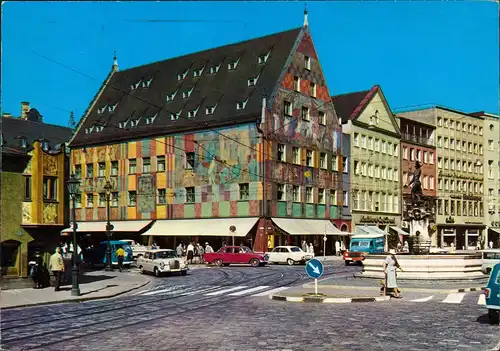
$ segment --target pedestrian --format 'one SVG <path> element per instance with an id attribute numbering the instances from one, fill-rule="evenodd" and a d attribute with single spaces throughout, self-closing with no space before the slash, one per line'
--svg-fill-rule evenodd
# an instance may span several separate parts
<path id="1" fill-rule="evenodd" d="M 116 254 L 118 261 L 118 267 L 121 273 L 123 270 L 123 264 L 125 256 L 125 251 L 121 246 L 116 250 Z"/>
<path id="2" fill-rule="evenodd" d="M 39 250 L 37 250 L 35 254 L 34 263 L 31 274 L 33 281 L 34 285 L 33 287 L 34 289 L 38 289 L 43 288 L 42 279 L 43 281 L 43 259 L 41 255 Z"/>
<path id="3" fill-rule="evenodd" d="M 205 253 L 213 253 L 214 251 L 213 249 L 207 241 L 205 244 Z"/>
<path id="4" fill-rule="evenodd" d="M 182 243 L 179 243 L 179 244 L 176 249 L 177 254 L 180 258 L 182 256 L 183 250 Z"/>
<path id="5" fill-rule="evenodd" d="M 63 274 L 65 269 L 64 264 L 63 258 L 61 254 L 61 248 L 57 247 L 54 254 L 50 256 L 49 269 L 53 272 L 55 279 L 55 291 L 60 291 L 60 287 L 62 275 Z"/>
<path id="6" fill-rule="evenodd" d="M 396 298 L 400 298 L 397 282 L 396 271 L 398 269 L 402 270 L 396 258 L 394 249 L 391 249 L 389 254 L 384 261 L 383 265 L 383 269 L 385 274 L 385 289 L 392 289 L 394 294 L 393 296 Z"/>
<path id="7" fill-rule="evenodd" d="M 202 263 L 203 261 L 203 256 L 205 251 L 204 250 L 200 243 L 197 243 L 197 247 L 196 247 L 199 258 L 199 263 Z"/>
<path id="8" fill-rule="evenodd" d="M 308 248 L 306 240 L 303 240 L 302 243 L 302 249 L 304 252 L 308 252 Z"/>
<path id="9" fill-rule="evenodd" d="M 493 249 L 493 241 L 490 240 L 489 243 L 489 249 Z"/>
<path id="10" fill-rule="evenodd" d="M 403 248 L 404 252 L 407 252 L 405 253 L 409 252 L 409 245 L 408 241 L 405 240 L 404 243 Z"/>
<path id="11" fill-rule="evenodd" d="M 315 254 L 313 244 L 311 243 L 309 243 L 308 251 L 306 251 L 310 254 L 312 254 L 313 258 Z"/>
<path id="12" fill-rule="evenodd" d="M 335 254 L 338 256 L 340 256 L 341 252 L 340 251 L 340 246 L 341 248 L 340 242 L 338 239 L 335 243 Z"/>
<path id="13" fill-rule="evenodd" d="M 190 261 L 191 265 L 193 260 L 194 254 L 194 247 L 191 241 L 187 247 L 187 261 Z"/>

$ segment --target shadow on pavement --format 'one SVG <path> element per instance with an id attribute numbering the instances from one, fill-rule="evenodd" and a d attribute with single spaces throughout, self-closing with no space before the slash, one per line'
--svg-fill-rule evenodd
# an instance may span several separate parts
<path id="1" fill-rule="evenodd" d="M 489 322 L 488 314 L 484 314 L 484 315 L 478 317 L 476 321 L 477 322 L 481 324 L 489 324 L 487 325 L 491 324 Z"/>
<path id="2" fill-rule="evenodd" d="M 83 296 L 97 292 L 104 290 L 108 288 L 120 286 L 117 284 L 110 284 L 112 285 L 107 285 L 104 287 L 90 291 L 83 293 L 81 293 L 81 296 Z"/>

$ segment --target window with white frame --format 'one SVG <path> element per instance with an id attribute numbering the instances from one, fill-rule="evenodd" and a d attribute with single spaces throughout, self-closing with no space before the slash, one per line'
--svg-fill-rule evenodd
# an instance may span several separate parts
<path id="1" fill-rule="evenodd" d="M 381 179 L 387 179 L 387 176 L 386 167 L 382 167 L 381 170 Z"/>
<path id="2" fill-rule="evenodd" d="M 300 193 L 300 186 L 294 185 L 292 187 L 292 194 L 293 202 L 301 202 Z"/>
<path id="3" fill-rule="evenodd" d="M 442 158 L 440 157 L 438 157 L 438 166 L 437 164 L 438 168 L 442 168 L 443 164 L 442 166 Z"/>
<path id="4" fill-rule="evenodd" d="M 358 191 L 354 191 L 352 194 L 353 204 L 352 208 L 357 210 L 360 209 L 359 206 L 359 193 Z"/>
<path id="5" fill-rule="evenodd" d="M 80 165 L 75 165 L 74 168 L 74 177 L 77 179 L 81 179 L 82 175 L 82 166 Z"/>
<path id="6" fill-rule="evenodd" d="M 245 100 L 237 103 L 237 110 L 241 110 L 245 108 L 248 102 L 248 98 Z"/>
<path id="7" fill-rule="evenodd" d="M 186 187 L 185 190 L 186 197 L 185 200 L 186 203 L 194 203 L 195 201 L 195 187 Z"/>
<path id="8" fill-rule="evenodd" d="M 136 191 L 128 191 L 128 206 L 136 206 L 137 200 L 137 196 Z"/>
<path id="9" fill-rule="evenodd" d="M 318 204 L 325 204 L 325 189 L 321 188 L 319 188 L 318 191 Z"/>
<path id="10" fill-rule="evenodd" d="M 434 154 L 433 152 L 429 152 L 429 159 L 428 157 L 429 164 L 434 164 Z"/>
<path id="11" fill-rule="evenodd" d="M 286 162 L 285 145 L 283 144 L 277 144 L 277 159 L 282 162 Z"/>
<path id="12" fill-rule="evenodd" d="M 99 193 L 98 196 L 98 206 L 101 207 L 105 207 L 106 205 L 106 194 L 104 193 Z"/>
<path id="13" fill-rule="evenodd" d="M 129 167 L 129 174 L 136 174 L 137 172 L 137 163 L 136 159 L 130 159 L 129 161 L 128 159 Z"/>
<path id="14" fill-rule="evenodd" d="M 151 169 L 151 166 L 150 159 L 148 156 L 147 158 L 143 158 L 142 173 L 150 173 Z"/>
<path id="15" fill-rule="evenodd" d="M 156 171 L 159 172 L 164 172 L 166 168 L 166 165 L 165 156 L 158 156 L 156 157 L 157 163 Z"/>
<path id="16" fill-rule="evenodd" d="M 386 141 L 382 141 L 382 145 L 381 152 L 385 154 L 387 153 L 387 145 Z"/>
<path id="17" fill-rule="evenodd" d="M 372 137 L 369 137 L 368 140 L 368 148 L 369 150 L 373 150 L 374 145 L 373 144 L 374 142 Z"/>
<path id="18" fill-rule="evenodd" d="M 94 168 L 92 163 L 88 163 L 87 165 L 86 163 L 86 171 L 87 169 L 86 176 L 88 178 L 93 178 L 94 174 L 93 175 L 94 171 Z"/>
<path id="19" fill-rule="evenodd" d="M 392 168 L 388 168 L 387 171 L 387 180 L 393 180 L 393 172 Z"/>
<path id="20" fill-rule="evenodd" d="M 82 194 L 78 193 L 79 194 L 75 194 L 75 207 L 77 208 L 81 208 L 82 206 Z"/>
<path id="21" fill-rule="evenodd" d="M 361 138 L 361 147 L 366 149 L 367 147 L 367 139 L 366 135 L 362 135 Z"/>
<path id="22" fill-rule="evenodd" d="M 399 171 L 398 169 L 394 169 L 393 172 L 393 181 L 398 182 L 399 180 Z"/>
<path id="23" fill-rule="evenodd" d="M 421 150 L 417 149 L 416 152 L 416 161 L 417 159 L 420 163 L 422 161 L 421 156 L 422 156 L 421 154 Z"/>
<path id="24" fill-rule="evenodd" d="M 354 137 L 353 138 L 354 142 L 354 146 L 360 147 L 358 146 L 360 146 L 360 142 L 359 135 L 358 133 L 354 133 Z"/>
<path id="25" fill-rule="evenodd" d="M 319 167 L 323 169 L 327 169 L 327 155 L 328 154 L 321 152 L 319 158 Z"/>
<path id="26" fill-rule="evenodd" d="M 306 187 L 305 190 L 306 202 L 309 203 L 313 203 L 314 198 L 313 197 L 313 188 L 311 187 Z"/>
<path id="27" fill-rule="evenodd" d="M 292 147 L 292 156 L 293 160 L 292 160 L 294 164 L 301 164 L 300 155 L 300 149 L 296 147 Z"/>
<path id="28" fill-rule="evenodd" d="M 393 148 L 393 147 L 392 143 L 388 142 L 387 145 L 387 154 L 391 156 L 392 156 Z"/>
<path id="29" fill-rule="evenodd" d="M 339 156 L 335 154 L 333 154 L 332 157 L 332 170 L 334 171 L 338 171 L 338 158 Z"/>
<path id="30" fill-rule="evenodd" d="M 311 150 L 306 150 L 306 166 L 313 167 L 313 160 L 314 152 Z"/>
<path id="31" fill-rule="evenodd" d="M 312 82 L 310 84 L 310 93 L 311 97 L 316 97 L 316 84 Z"/>
<path id="32" fill-rule="evenodd" d="M 310 121 L 310 109 L 308 107 L 304 106 L 303 106 L 301 110 L 301 115 L 302 119 L 306 121 Z"/>
<path id="33" fill-rule="evenodd" d="M 239 200 L 249 200 L 249 183 L 242 183 L 240 184 L 239 185 Z"/>
<path id="34" fill-rule="evenodd" d="M 356 175 L 360 175 L 361 173 L 361 165 L 359 161 L 355 160 L 354 163 L 354 172 Z"/>
<path id="35" fill-rule="evenodd" d="M 337 190 L 333 189 L 330 189 L 330 205 L 337 205 Z"/>
<path id="36" fill-rule="evenodd" d="M 193 152 L 187 152 L 186 155 L 186 161 L 185 168 L 188 169 L 194 169 L 195 167 L 195 153 Z"/>
<path id="37" fill-rule="evenodd" d="M 348 207 L 349 205 L 349 196 L 348 191 L 345 191 L 344 189 L 343 194 L 343 205 L 344 207 Z"/>
<path id="38" fill-rule="evenodd" d="M 282 184 L 277 184 L 277 200 L 280 201 L 284 201 L 286 200 L 286 196 L 285 189 L 286 185 Z"/>
<path id="39" fill-rule="evenodd" d="M 414 161 L 415 159 L 415 149 L 411 148 L 410 149 L 410 161 Z"/>
<path id="40" fill-rule="evenodd" d="M 399 151 L 399 146 L 398 144 L 394 144 L 393 147 L 393 155 L 394 157 L 398 157 L 399 152 L 398 149 Z"/>
<path id="41" fill-rule="evenodd" d="M 90 193 L 87 193 L 86 196 L 86 207 L 93 207 L 94 201 L 94 194 Z"/>
<path id="42" fill-rule="evenodd" d="M 162 205 L 166 204 L 166 189 L 157 189 L 157 204 Z"/>
<path id="43" fill-rule="evenodd" d="M 304 68 L 307 70 L 311 70 L 311 58 L 307 56 L 305 56 L 304 59 Z"/>
<path id="44" fill-rule="evenodd" d="M 99 162 L 98 165 L 98 177 L 105 177 L 105 175 L 106 167 L 105 162 Z"/>
<path id="45" fill-rule="evenodd" d="M 405 184 L 406 185 L 408 181 L 408 174 L 407 172 L 403 172 L 402 175 L 402 180 L 403 184 Z"/>
<path id="46" fill-rule="evenodd" d="M 423 189 L 428 189 L 429 186 L 428 181 L 428 177 L 427 175 L 423 177 Z"/>
<path id="47" fill-rule="evenodd" d="M 283 101 L 283 111 L 285 116 L 292 116 L 293 112 L 292 107 L 292 103 L 289 101 L 285 101 L 287 100 Z"/>
<path id="48" fill-rule="evenodd" d="M 373 177 L 374 175 L 374 166 L 373 164 L 369 164 L 368 167 L 368 175 L 369 177 Z"/>
<path id="49" fill-rule="evenodd" d="M 348 173 L 348 157 L 343 157 L 342 160 L 342 169 L 343 173 Z"/>
<path id="50" fill-rule="evenodd" d="M 380 140 L 376 138 L 374 144 L 374 148 L 376 152 L 380 152 Z"/>
<path id="51" fill-rule="evenodd" d="M 232 61 L 228 63 L 228 70 L 231 71 L 236 69 L 240 59 L 239 58 L 236 60 Z"/>
<path id="52" fill-rule="evenodd" d="M 374 177 L 376 178 L 380 178 L 380 167 L 379 165 L 375 165 Z"/>
<path id="53" fill-rule="evenodd" d="M 295 75 L 294 80 L 293 87 L 295 91 L 301 92 L 300 91 L 300 78 L 296 76 Z"/>
<path id="54" fill-rule="evenodd" d="M 321 125 L 326 125 L 326 116 L 325 112 L 321 111 L 319 111 L 318 114 L 318 123 Z"/>
<path id="55" fill-rule="evenodd" d="M 361 166 L 360 167 L 361 171 L 361 175 L 366 176 L 367 174 L 367 166 L 365 162 L 361 162 Z"/>

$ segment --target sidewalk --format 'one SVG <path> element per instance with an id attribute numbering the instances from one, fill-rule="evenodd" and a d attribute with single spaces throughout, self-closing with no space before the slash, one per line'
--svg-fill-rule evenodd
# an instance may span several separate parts
<path id="1" fill-rule="evenodd" d="M 270 295 L 270 299 L 280 301 L 290 302 L 321 303 L 350 303 L 373 302 L 381 302 L 390 300 L 390 296 L 380 296 L 380 291 L 373 289 L 372 291 L 366 290 L 340 289 L 336 289 L 321 287 L 318 288 L 318 295 L 314 295 L 314 283 L 311 288 L 299 287 L 289 289 L 285 291 Z"/>
<path id="2" fill-rule="evenodd" d="M 126 272 L 121 273 L 117 271 L 110 272 L 102 271 L 94 271 L 86 273 L 81 279 L 80 284 L 81 296 L 71 296 L 71 282 L 67 282 L 61 287 L 61 291 L 55 292 L 53 287 L 49 287 L 44 289 L 34 289 L 30 288 L 6 290 L 1 291 L 0 309 L 5 309 L 58 303 L 73 302 L 77 302 L 114 297 L 142 287 L 146 285 L 150 282 L 150 277 Z"/>
<path id="3" fill-rule="evenodd" d="M 483 280 L 475 281 L 443 281 L 443 282 L 432 280 L 420 280 L 416 281 L 398 280 L 398 285 L 401 290 L 415 292 L 449 293 L 456 292 L 481 291 L 487 282 L 487 279 Z M 321 289 L 325 288 L 332 289 L 354 289 L 357 291 L 365 290 L 372 291 L 378 291 L 380 288 L 380 279 L 357 278 L 351 277 L 340 278 L 327 278 L 318 280 L 318 285 Z M 303 288 L 307 288 L 309 289 L 314 287 L 314 283 L 303 284 Z"/>

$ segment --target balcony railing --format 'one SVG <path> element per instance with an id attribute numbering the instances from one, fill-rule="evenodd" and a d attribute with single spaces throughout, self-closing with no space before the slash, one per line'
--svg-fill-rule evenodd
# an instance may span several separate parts
<path id="1" fill-rule="evenodd" d="M 433 138 L 429 138 L 412 134 L 408 133 L 402 133 L 402 139 L 405 141 L 409 141 L 431 146 L 435 146 L 435 143 Z"/>

